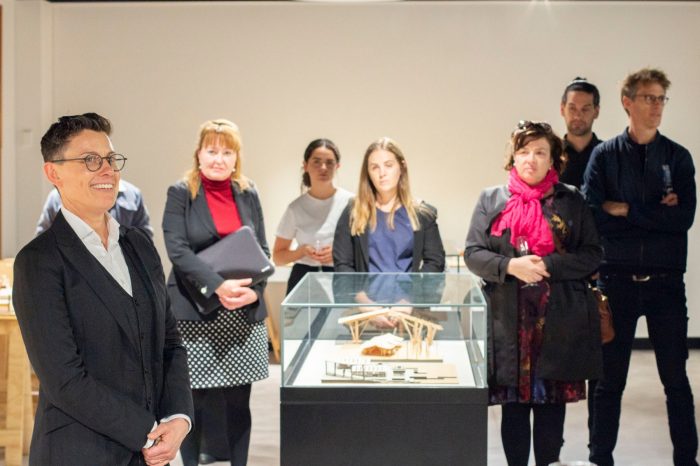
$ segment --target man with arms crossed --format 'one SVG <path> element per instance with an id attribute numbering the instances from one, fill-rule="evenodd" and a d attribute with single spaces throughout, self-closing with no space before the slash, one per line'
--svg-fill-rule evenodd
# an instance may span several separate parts
<path id="1" fill-rule="evenodd" d="M 139 229 L 120 226 L 107 212 L 115 203 L 125 157 L 115 153 L 109 137 L 110 121 L 94 113 L 62 117 L 50 127 L 41 142 L 45 176 L 58 189 L 63 205 L 51 227 L 24 247 L 15 259 L 13 302 L 29 357 L 40 381 L 39 401 L 30 451 L 29 465 L 163 465 L 172 460 L 190 427 L 193 411 L 186 361 L 186 353 L 170 309 L 160 259 L 148 235 Z"/>
<path id="2" fill-rule="evenodd" d="M 684 278 L 687 256 L 687 232 L 693 223 L 696 205 L 696 190 L 692 158 L 686 149 L 658 132 L 667 99 L 666 92 L 671 82 L 659 69 L 643 69 L 625 77 L 621 92 L 622 105 L 629 118 L 629 126 L 622 134 L 595 147 L 584 177 L 584 192 L 594 213 L 604 249 L 604 256 L 600 271 L 599 286 L 609 298 L 616 332 L 615 339 L 604 346 L 604 377 L 598 383 L 595 392 L 593 425 L 591 435 L 590 460 L 600 466 L 614 465 L 612 453 L 617 440 L 622 396 L 626 381 L 637 321 L 641 315 L 646 317 L 650 340 L 654 348 L 658 371 L 666 394 L 668 421 L 674 450 L 673 461 L 676 466 L 697 466 L 698 441 L 692 393 L 686 373 L 687 349 L 687 313 Z"/>

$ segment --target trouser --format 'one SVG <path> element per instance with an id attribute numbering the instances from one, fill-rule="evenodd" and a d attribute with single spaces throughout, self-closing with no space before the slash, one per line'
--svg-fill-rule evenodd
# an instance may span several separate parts
<path id="1" fill-rule="evenodd" d="M 202 403 L 202 421 L 198 426 L 200 433 L 200 454 L 206 454 L 220 461 L 227 461 L 229 452 L 226 428 L 226 413 L 221 410 L 221 406 L 224 406 L 225 402 L 223 394 L 220 390 L 205 390 L 206 394 Z"/>
<path id="2" fill-rule="evenodd" d="M 288 295 L 292 290 L 305 275 L 310 272 L 333 272 L 335 268 L 327 266 L 311 266 L 304 264 L 299 263 L 295 263 L 290 272 L 290 275 L 288 281 L 286 293 Z"/>
<path id="3" fill-rule="evenodd" d="M 180 451 L 184 466 L 197 466 L 200 450 L 202 415 L 206 391 L 213 390 L 220 391 L 225 404 L 219 408 L 226 412 L 226 432 L 231 464 L 235 466 L 245 466 L 247 462 L 251 428 L 251 415 L 249 405 L 251 384 L 239 386 L 207 389 L 192 389 L 195 414 L 194 427 L 182 443 Z"/>
<path id="4" fill-rule="evenodd" d="M 559 460 L 559 455 L 564 442 L 563 435 L 566 406 L 565 404 L 539 404 L 507 403 L 502 405 L 501 436 L 505 454 L 509 466 L 527 466 L 530 453 L 530 439 L 532 430 L 532 441 L 534 448 L 536 466 L 546 466 Z M 530 415 L 531 411 L 533 415 L 532 429 L 531 430 Z"/>
<path id="5" fill-rule="evenodd" d="M 593 426 L 593 418 L 595 414 L 594 401 L 595 403 L 595 388 L 597 385 L 597 380 L 588 380 L 587 385 L 587 406 L 588 418 L 587 423 L 589 431 L 589 437 L 588 446 L 590 449 L 592 439 L 591 434 Z"/>
<path id="6" fill-rule="evenodd" d="M 614 340 L 603 347 L 604 375 L 596 386 L 591 435 L 590 460 L 600 466 L 610 466 L 614 465 L 613 454 L 618 434 L 622 395 L 625 387 L 638 317 L 645 315 L 650 341 L 654 349 L 658 373 L 665 390 L 669 430 L 674 449 L 673 460 L 676 466 L 697 466 L 696 456 L 698 447 L 698 441 L 694 410 L 693 396 L 686 373 L 687 350 L 687 313 L 685 288 L 682 273 L 667 273 L 648 276 L 610 273 L 602 273 L 599 282 L 599 287 L 609 298 L 616 335 Z"/>

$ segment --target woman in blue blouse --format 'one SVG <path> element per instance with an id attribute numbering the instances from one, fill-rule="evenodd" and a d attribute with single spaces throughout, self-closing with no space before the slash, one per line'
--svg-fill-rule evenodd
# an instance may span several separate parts
<path id="1" fill-rule="evenodd" d="M 333 260 L 336 272 L 443 272 L 445 267 L 445 254 L 436 220 L 437 210 L 426 203 L 414 199 L 410 190 L 407 162 L 396 142 L 389 138 L 384 137 L 372 143 L 366 151 L 363 161 L 356 198 L 346 207 L 337 224 L 334 241 Z"/>

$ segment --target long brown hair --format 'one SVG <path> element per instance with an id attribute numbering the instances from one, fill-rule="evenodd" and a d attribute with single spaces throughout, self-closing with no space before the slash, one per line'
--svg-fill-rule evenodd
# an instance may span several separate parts
<path id="1" fill-rule="evenodd" d="M 393 154 L 400 166 L 401 171 L 397 188 L 397 201 L 392 207 L 387 220 L 390 228 L 394 229 L 394 214 L 401 206 L 405 206 L 413 230 L 417 231 L 420 226 L 416 211 L 417 207 L 411 193 L 407 165 L 404 155 L 396 142 L 386 136 L 370 144 L 365 153 L 360 174 L 359 185 L 350 218 L 351 233 L 353 236 L 363 234 L 369 224 L 371 231 L 375 230 L 377 221 L 376 210 L 376 190 L 369 177 L 368 160 L 371 154 L 377 150 L 385 150 Z"/>
<path id="2" fill-rule="evenodd" d="M 193 165 L 185 174 L 185 180 L 187 183 L 192 200 L 196 197 L 201 184 L 201 177 L 200 165 L 198 155 L 201 149 L 206 146 L 217 144 L 233 151 L 237 154 L 233 172 L 230 179 L 237 184 L 243 190 L 250 188 L 250 180 L 242 174 L 242 158 L 241 153 L 242 145 L 240 133 L 238 126 L 234 123 L 225 119 L 217 119 L 204 122 L 200 127 L 198 144 L 194 152 Z"/>

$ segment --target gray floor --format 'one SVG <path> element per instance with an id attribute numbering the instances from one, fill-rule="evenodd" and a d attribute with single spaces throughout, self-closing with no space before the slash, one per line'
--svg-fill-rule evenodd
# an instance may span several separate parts
<path id="1" fill-rule="evenodd" d="M 632 365 L 623 403 L 620 437 L 616 451 L 617 463 L 622 466 L 660 466 L 671 465 L 671 447 L 667 427 L 663 389 L 658 379 L 653 353 L 649 351 L 635 351 L 633 355 Z M 271 366 L 271 377 L 265 381 L 254 384 L 252 397 L 253 429 L 249 461 L 249 466 L 279 466 L 279 390 L 280 378 L 279 365 Z M 565 433 L 566 442 L 562 454 L 562 460 L 587 459 L 587 446 L 586 407 L 585 402 L 568 405 Z M 499 432 L 500 412 L 498 408 L 491 408 L 489 412 L 489 436 L 488 465 L 500 466 L 506 464 L 502 451 Z M 693 350 L 688 365 L 689 374 L 696 398 L 700 395 L 700 350 Z M 172 466 L 183 466 L 177 458 Z M 224 466 L 228 463 L 216 463 L 216 466 Z M 696 402 L 696 418 L 699 412 Z M 0 466 L 5 464 L 0 460 Z"/>
<path id="2" fill-rule="evenodd" d="M 653 351 L 634 351 L 628 383 L 623 401 L 620 437 L 616 451 L 616 462 L 622 466 L 658 466 L 671 465 L 671 447 L 667 426 L 663 389 L 658 379 Z M 272 366 L 270 379 L 253 385 L 252 403 L 254 423 L 249 462 L 249 466 L 279 466 L 279 366 Z M 565 445 L 561 456 L 562 460 L 587 459 L 587 441 L 588 433 L 586 425 L 587 413 L 585 401 L 568 405 L 565 432 Z M 488 465 L 499 466 L 506 464 L 500 440 L 500 408 L 490 408 L 489 413 L 489 436 Z M 688 363 L 689 376 L 696 398 L 700 397 L 700 350 L 694 350 Z M 700 418 L 700 411 L 696 405 L 696 417 Z M 180 461 L 175 461 L 173 466 L 181 466 Z M 216 463 L 216 466 L 224 466 L 228 463 Z"/>

